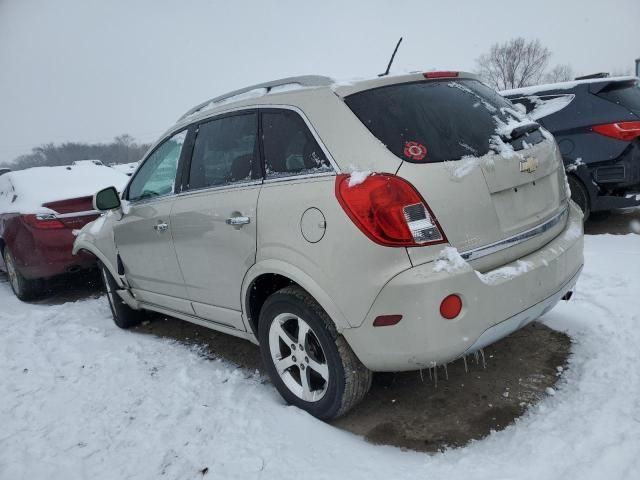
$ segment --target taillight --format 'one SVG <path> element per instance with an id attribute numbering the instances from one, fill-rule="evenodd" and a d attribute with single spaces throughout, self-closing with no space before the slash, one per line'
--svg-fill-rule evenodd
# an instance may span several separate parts
<path id="1" fill-rule="evenodd" d="M 624 122 L 619 122 L 607 124 L 596 125 L 592 127 L 592 130 L 600 134 L 620 140 L 631 141 L 640 136 L 640 121 L 626 121 Z"/>
<path id="2" fill-rule="evenodd" d="M 380 245 L 401 247 L 422 246 L 447 242 L 441 228 L 426 202 L 409 182 L 397 176 L 388 174 L 373 174 L 368 176 L 361 182 L 350 186 L 350 174 L 339 174 L 336 179 L 336 196 L 343 209 L 360 230 L 372 240 Z"/>
<path id="3" fill-rule="evenodd" d="M 65 225 L 58 219 L 54 216 L 49 214 L 39 214 L 35 215 L 22 215 L 22 219 L 25 223 L 33 228 L 43 230 L 60 229 L 64 229 Z"/>
<path id="4" fill-rule="evenodd" d="M 459 73 L 460 72 L 454 71 L 433 71 L 431 72 L 427 72 L 423 73 L 423 75 L 426 79 L 443 78 L 453 78 L 458 77 Z"/>

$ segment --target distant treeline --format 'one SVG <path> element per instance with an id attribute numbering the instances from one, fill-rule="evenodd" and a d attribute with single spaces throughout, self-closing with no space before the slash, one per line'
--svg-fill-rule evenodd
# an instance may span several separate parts
<path id="1" fill-rule="evenodd" d="M 5 166 L 14 170 L 18 170 L 38 166 L 53 166 L 68 165 L 75 161 L 90 159 L 101 160 L 105 165 L 136 162 L 141 159 L 151 144 L 139 144 L 129 135 L 125 134 L 114 138 L 114 142 L 93 144 L 70 142 L 57 145 L 52 143 L 46 144 L 33 148 L 31 153 L 19 156 L 13 163 Z"/>

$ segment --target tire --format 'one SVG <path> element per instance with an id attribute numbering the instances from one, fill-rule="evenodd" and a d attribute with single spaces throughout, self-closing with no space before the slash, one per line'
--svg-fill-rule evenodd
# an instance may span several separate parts
<path id="1" fill-rule="evenodd" d="M 5 247 L 3 253 L 3 257 L 7 272 L 9 283 L 13 291 L 17 298 L 23 301 L 33 300 L 43 295 L 45 282 L 41 279 L 26 279 L 19 271 L 15 263 L 13 255 L 8 247 Z"/>
<path id="2" fill-rule="evenodd" d="M 343 337 L 338 334 L 329 316 L 309 294 L 298 286 L 288 286 L 274 293 L 265 302 L 259 316 L 258 336 L 263 359 L 272 382 L 281 395 L 287 402 L 300 408 L 320 419 L 329 420 L 345 414 L 365 397 L 371 385 L 372 373 L 361 363 Z M 279 357 L 282 362 L 275 367 Z"/>
<path id="3" fill-rule="evenodd" d="M 589 195 L 583 183 L 572 175 L 568 175 L 567 180 L 569 184 L 571 192 L 571 199 L 579 206 L 583 213 L 583 222 L 586 222 L 590 216 L 591 212 Z"/>
<path id="4" fill-rule="evenodd" d="M 135 310 L 128 306 L 116 293 L 118 286 L 108 269 L 101 264 L 99 264 L 100 275 L 102 279 L 106 295 L 112 314 L 114 322 L 117 326 L 123 329 L 127 329 L 137 325 L 144 319 L 144 312 L 141 310 Z"/>

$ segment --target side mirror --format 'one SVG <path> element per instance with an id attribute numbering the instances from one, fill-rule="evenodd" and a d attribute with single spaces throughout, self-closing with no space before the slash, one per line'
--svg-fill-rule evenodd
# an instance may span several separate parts
<path id="1" fill-rule="evenodd" d="M 93 199 L 94 207 L 97 210 L 103 211 L 115 209 L 120 207 L 121 203 L 119 195 L 115 187 L 109 187 L 100 191 L 95 194 Z"/>

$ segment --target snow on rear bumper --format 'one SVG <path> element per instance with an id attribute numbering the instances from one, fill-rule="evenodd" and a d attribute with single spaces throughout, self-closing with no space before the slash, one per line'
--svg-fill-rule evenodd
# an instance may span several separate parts
<path id="1" fill-rule="evenodd" d="M 542 248 L 492 272 L 480 275 L 468 265 L 455 272 L 435 271 L 433 262 L 414 267 L 396 276 L 382 289 L 362 325 L 342 332 L 356 354 L 366 367 L 374 371 L 407 371 L 449 362 L 465 354 L 494 342 L 529 323 L 548 311 L 575 285 L 583 263 L 582 215 L 572 203 L 567 224 L 563 232 Z M 440 315 L 439 308 L 442 299 L 455 292 L 462 298 L 463 307 L 459 316 L 453 320 L 446 320 Z M 403 314 L 402 320 L 394 326 L 373 327 L 373 321 L 378 315 Z"/>

